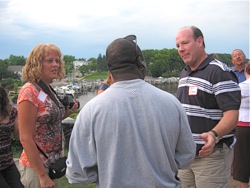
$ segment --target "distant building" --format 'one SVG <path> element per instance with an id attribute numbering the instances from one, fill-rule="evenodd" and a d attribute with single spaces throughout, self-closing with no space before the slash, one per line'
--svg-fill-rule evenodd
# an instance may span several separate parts
<path id="1" fill-rule="evenodd" d="M 73 61 L 74 68 L 75 70 L 79 69 L 82 65 L 86 65 L 89 63 L 86 61 L 80 61 L 76 60 L 78 61 Z"/>
<path id="2" fill-rule="evenodd" d="M 23 66 L 19 65 L 14 65 L 12 66 L 8 66 L 7 70 L 11 72 L 12 72 L 16 73 L 19 77 L 22 77 L 22 70 Z"/>

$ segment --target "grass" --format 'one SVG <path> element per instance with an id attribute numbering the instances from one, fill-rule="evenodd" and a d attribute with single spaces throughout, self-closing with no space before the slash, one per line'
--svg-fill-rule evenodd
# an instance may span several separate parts
<path id="1" fill-rule="evenodd" d="M 95 72 L 90 74 L 83 77 L 82 79 L 90 81 L 91 80 L 99 80 L 97 79 L 105 80 L 107 77 L 108 73 L 105 71 L 101 71 L 103 72 Z"/>
<path id="2" fill-rule="evenodd" d="M 86 186 L 79 185 L 69 184 L 67 179 L 64 175 L 64 177 L 60 178 L 58 183 L 58 187 L 61 188 L 80 188 L 78 187 L 87 188 L 96 188 L 96 185 L 94 184 L 84 185 Z"/>

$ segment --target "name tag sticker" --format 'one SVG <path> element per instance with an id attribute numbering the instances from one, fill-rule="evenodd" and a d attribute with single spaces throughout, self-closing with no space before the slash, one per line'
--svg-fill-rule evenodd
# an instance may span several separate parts
<path id="1" fill-rule="evenodd" d="M 189 88 L 188 95 L 191 96 L 197 95 L 198 91 L 198 87 L 196 86 L 189 86 Z"/>
<path id="2" fill-rule="evenodd" d="M 38 97 L 39 100 L 43 102 L 44 102 L 47 96 L 47 94 L 42 91 L 40 91 Z"/>

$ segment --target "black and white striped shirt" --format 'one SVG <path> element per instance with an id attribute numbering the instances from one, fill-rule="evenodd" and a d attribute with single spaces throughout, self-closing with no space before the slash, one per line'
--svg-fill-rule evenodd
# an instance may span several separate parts
<path id="1" fill-rule="evenodd" d="M 188 66 L 185 67 L 181 73 L 178 88 L 177 97 L 182 104 L 188 116 L 189 122 L 193 135 L 194 139 L 197 144 L 204 144 L 203 140 L 199 138 L 199 134 L 209 131 L 214 128 L 221 119 L 223 115 L 223 112 L 230 110 L 238 110 L 240 106 L 241 100 L 240 89 L 238 85 L 237 77 L 229 69 L 226 64 L 215 59 L 211 55 L 206 58 L 198 68 L 194 71 L 190 71 Z M 229 137 L 234 135 L 233 131 L 227 135 L 223 136 L 223 138 Z"/>

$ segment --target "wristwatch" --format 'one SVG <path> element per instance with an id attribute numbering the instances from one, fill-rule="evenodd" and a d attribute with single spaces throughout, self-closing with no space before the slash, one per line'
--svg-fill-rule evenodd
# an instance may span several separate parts
<path id="1" fill-rule="evenodd" d="M 217 144 L 218 143 L 220 139 L 217 132 L 216 131 L 212 129 L 211 131 L 215 136 L 215 143 Z"/>

